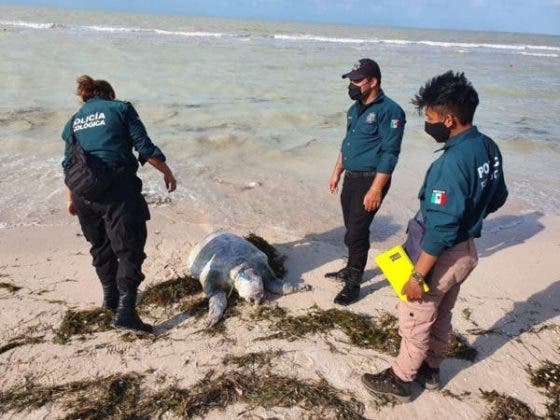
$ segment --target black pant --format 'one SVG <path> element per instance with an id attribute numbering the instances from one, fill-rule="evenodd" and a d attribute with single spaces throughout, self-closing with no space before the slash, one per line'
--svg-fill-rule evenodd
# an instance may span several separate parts
<path id="1" fill-rule="evenodd" d="M 341 201 L 346 232 L 344 240 L 348 250 L 348 260 L 347 267 L 356 269 L 363 273 L 367 262 L 367 257 L 370 245 L 370 226 L 378 209 L 369 212 L 364 209 L 363 201 L 366 194 L 372 185 L 375 174 L 371 174 L 364 176 L 351 176 L 348 172 L 345 176 L 341 194 Z M 390 187 L 390 180 L 385 186 L 382 192 L 382 197 L 385 197 Z"/>
<path id="2" fill-rule="evenodd" d="M 150 217 L 147 205 L 144 198 L 141 194 L 142 182 L 133 174 L 121 173 L 117 178 L 107 193 L 97 201 L 93 202 L 77 197 L 73 197 L 73 201 L 84 236 L 91 245 L 90 252 L 93 258 L 93 263 L 101 283 L 106 284 L 117 283 L 119 291 L 132 287 L 136 289 L 144 278 L 141 270 L 142 264 L 146 256 L 144 251 L 147 235 L 146 221 Z"/>

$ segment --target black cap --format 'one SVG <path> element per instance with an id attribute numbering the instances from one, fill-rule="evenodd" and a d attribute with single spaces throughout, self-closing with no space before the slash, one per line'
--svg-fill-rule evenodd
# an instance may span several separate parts
<path id="1" fill-rule="evenodd" d="M 357 80 L 365 78 L 377 78 L 379 84 L 381 81 L 381 74 L 379 66 L 375 61 L 368 58 L 363 58 L 358 61 L 353 67 L 351 71 L 347 73 L 342 75 L 342 78 L 348 78 L 351 80 Z"/>

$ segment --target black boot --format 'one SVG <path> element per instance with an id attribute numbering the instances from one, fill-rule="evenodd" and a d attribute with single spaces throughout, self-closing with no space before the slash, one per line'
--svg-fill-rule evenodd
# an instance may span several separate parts
<path id="1" fill-rule="evenodd" d="M 137 287 L 128 284 L 123 290 L 119 290 L 120 294 L 117 312 L 112 322 L 112 326 L 117 329 L 129 330 L 136 333 L 145 334 L 153 334 L 153 326 L 145 323 L 140 319 L 135 309 L 137 293 Z"/>
<path id="2" fill-rule="evenodd" d="M 402 402 L 409 402 L 411 399 L 411 382 L 406 382 L 397 377 L 392 370 L 392 368 L 389 368 L 377 374 L 369 374 L 367 373 L 362 376 L 362 382 L 368 391 L 372 394 L 385 395 L 396 399 Z"/>
<path id="3" fill-rule="evenodd" d="M 344 282 L 347 280 L 349 272 L 349 267 L 345 267 L 341 269 L 341 270 L 333 272 L 329 272 L 325 273 L 324 277 L 330 279 L 336 280 L 337 281 Z"/>
<path id="4" fill-rule="evenodd" d="M 115 280 L 111 281 L 101 281 L 103 292 L 103 298 L 102 307 L 103 309 L 116 310 L 118 306 L 119 302 L 119 292 Z"/>
<path id="5" fill-rule="evenodd" d="M 341 292 L 334 298 L 334 303 L 342 305 L 348 305 L 358 300 L 360 291 L 360 285 L 362 280 L 363 272 L 357 269 L 353 268 L 348 268 L 348 276 L 345 282 L 345 285 Z"/>

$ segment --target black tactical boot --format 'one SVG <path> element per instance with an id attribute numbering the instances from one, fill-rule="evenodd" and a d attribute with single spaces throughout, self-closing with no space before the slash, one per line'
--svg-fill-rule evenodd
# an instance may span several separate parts
<path id="1" fill-rule="evenodd" d="M 153 326 L 145 323 L 140 319 L 135 309 L 137 293 L 137 287 L 132 286 L 128 286 L 119 290 L 120 294 L 118 307 L 117 308 L 117 312 L 112 322 L 112 326 L 117 329 L 129 330 L 136 333 L 143 334 L 153 334 Z"/>
<path id="2" fill-rule="evenodd" d="M 363 272 L 357 269 L 353 268 L 348 268 L 348 276 L 346 280 L 343 288 L 334 299 L 334 303 L 342 305 L 348 305 L 358 300 L 360 291 L 360 285 L 362 280 Z"/>
<path id="3" fill-rule="evenodd" d="M 389 368 L 377 374 L 369 374 L 367 373 L 362 376 L 362 382 L 366 388 L 371 394 L 384 395 L 394 398 L 401 402 L 409 402 L 411 399 L 411 382 L 407 382 L 403 381 L 395 375 L 391 368 Z"/>
<path id="4" fill-rule="evenodd" d="M 416 376 L 415 381 L 425 388 L 427 390 L 439 390 L 440 388 L 439 368 L 432 368 L 424 361 L 418 371 Z"/>
<path id="5" fill-rule="evenodd" d="M 105 309 L 116 310 L 118 306 L 119 302 L 119 293 L 115 280 L 111 281 L 101 281 L 103 292 L 103 297 L 102 308 Z"/>
<path id="6" fill-rule="evenodd" d="M 335 272 L 331 272 L 325 273 L 324 277 L 330 279 L 336 280 L 337 281 L 344 282 L 347 280 L 349 272 L 349 267 L 345 267 L 340 270 Z"/>

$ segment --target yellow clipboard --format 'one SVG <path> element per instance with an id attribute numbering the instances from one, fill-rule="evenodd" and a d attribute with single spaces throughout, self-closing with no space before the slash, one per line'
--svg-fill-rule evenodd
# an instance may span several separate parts
<path id="1" fill-rule="evenodd" d="M 374 258 L 377 265 L 381 270 L 397 295 L 402 301 L 407 301 L 407 296 L 401 293 L 402 289 L 409 279 L 414 269 L 414 265 L 401 245 L 394 247 Z M 430 287 L 424 282 L 423 287 L 424 292 L 428 292 Z"/>

